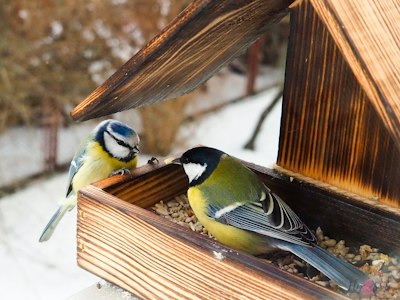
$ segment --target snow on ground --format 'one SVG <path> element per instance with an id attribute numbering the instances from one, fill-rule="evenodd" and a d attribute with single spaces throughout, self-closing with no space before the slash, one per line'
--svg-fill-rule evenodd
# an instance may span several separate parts
<path id="1" fill-rule="evenodd" d="M 0 199 L 0 294 L 2 299 L 14 300 L 21 299 L 43 300 L 48 299 L 64 299 L 99 280 L 95 276 L 77 267 L 75 258 L 76 252 L 75 230 L 76 210 L 66 215 L 50 241 L 42 244 L 37 242 L 43 228 L 56 208 L 56 203 L 65 193 L 67 173 L 39 180 L 22 190 L 12 195 Z M 237 157 L 266 166 L 271 166 L 276 159 L 280 121 L 280 104 L 275 108 L 270 117 L 265 123 L 256 142 L 256 151 L 243 150 L 243 146 L 251 135 L 259 116 L 275 95 L 277 89 L 272 89 L 225 108 L 184 125 L 178 136 L 174 152 L 182 151 L 188 147 L 200 144 L 219 148 Z M 141 163 L 146 163 L 146 158 Z M 21 167 L 17 164 L 15 168 Z"/>
<path id="2" fill-rule="evenodd" d="M 63 299 L 92 284 L 99 279 L 95 276 L 79 268 L 76 263 L 76 209 L 66 215 L 60 223 L 51 239 L 44 243 L 39 243 L 38 240 L 42 231 L 57 207 L 57 202 L 61 200 L 66 191 L 66 184 L 68 179 L 67 172 L 48 178 L 44 178 L 34 182 L 27 188 L 0 200 L 0 298 L 9 300 L 26 299 L 32 300 L 53 299 Z M 146 163 L 149 157 L 145 156 L 138 162 L 142 165 Z"/>
<path id="3" fill-rule="evenodd" d="M 0 187 L 8 185 L 17 181 L 39 173 L 43 171 L 43 164 L 44 158 L 43 143 L 44 135 L 43 130 L 31 127 L 16 127 L 8 130 L 4 133 L 0 135 L 0 157 L 2 157 L 0 164 Z M 90 132 L 97 122 L 88 122 L 79 125 L 66 128 L 61 128 L 59 132 L 59 141 L 57 157 L 59 164 L 64 164 L 70 161 L 76 150 L 76 145 Z"/>
<path id="4" fill-rule="evenodd" d="M 0 162 L 0 187 L 6 186 L 14 182 L 39 173 L 43 171 L 44 151 L 44 134 L 43 130 L 36 128 L 19 127 L 8 130 L 4 133 L 0 134 L 0 156 L 2 159 Z M 186 114 L 191 115 L 209 109 L 214 106 L 219 105 L 240 97 L 244 94 L 246 85 L 246 80 L 245 76 L 233 73 L 225 67 L 207 82 L 207 91 L 197 91 L 194 98 L 186 109 Z M 97 123 L 97 121 L 89 121 L 65 128 L 60 128 L 58 135 L 58 140 L 57 163 L 61 165 L 67 163 L 71 158 L 80 142 L 92 129 Z M 259 91 L 277 85 L 282 75 L 282 71 L 268 67 L 262 67 L 256 85 L 256 90 Z M 120 120 L 132 126 L 140 133 L 141 129 L 140 117 L 137 111 L 130 111 L 115 114 L 115 118 Z M 246 125 L 244 129 L 249 129 Z"/>
<path id="5" fill-rule="evenodd" d="M 94 282 L 96 278 L 88 273 L 81 270 L 76 266 L 75 251 L 75 225 L 76 217 L 75 213 L 70 213 L 63 221 L 50 242 L 42 244 L 38 243 L 38 239 L 44 226 L 55 209 L 57 200 L 61 198 L 64 193 L 67 180 L 67 173 L 46 179 L 42 179 L 34 183 L 29 187 L 4 199 L 0 200 L 0 235 L 1 239 L 0 252 L 0 293 L 3 299 L 63 299 L 74 291 L 81 289 Z"/>
<path id="6" fill-rule="evenodd" d="M 201 92 L 196 94 L 194 101 L 191 101 L 186 108 L 186 113 L 189 115 L 201 112 L 230 101 L 230 100 L 238 98 L 244 95 L 246 90 L 246 77 L 242 75 L 229 71 L 229 69 L 224 68 L 211 78 L 207 83 L 205 92 Z M 283 81 L 283 72 L 281 70 L 267 66 L 261 66 L 260 70 L 260 74 L 257 78 L 255 86 L 255 91 L 258 92 L 265 90 L 278 85 Z"/>
<path id="7" fill-rule="evenodd" d="M 272 167 L 276 160 L 278 148 L 278 143 L 280 123 L 281 105 L 276 105 L 274 109 L 264 123 L 255 144 L 256 151 L 253 151 L 244 149 L 244 145 L 250 138 L 253 131 L 256 126 L 259 116 L 272 100 L 278 91 L 277 87 L 248 98 L 238 103 L 230 105 L 223 109 L 215 113 L 211 113 L 197 121 L 182 127 L 178 134 L 177 145 L 179 145 L 178 149 L 182 151 L 186 148 L 195 146 L 200 144 L 221 149 L 231 155 L 236 156 L 244 160 L 253 162 L 268 167 Z"/>

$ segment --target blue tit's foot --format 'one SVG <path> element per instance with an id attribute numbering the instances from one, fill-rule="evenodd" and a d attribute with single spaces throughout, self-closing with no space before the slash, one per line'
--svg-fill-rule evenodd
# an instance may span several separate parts
<path id="1" fill-rule="evenodd" d="M 129 169 L 125 168 L 120 168 L 122 169 L 118 169 L 113 171 L 109 174 L 109 177 L 111 177 L 115 175 L 120 175 L 131 174 L 131 171 Z"/>
<path id="2" fill-rule="evenodd" d="M 159 162 L 159 160 L 155 157 L 151 157 L 153 158 L 149 159 L 147 163 L 153 165 L 160 163 Z"/>

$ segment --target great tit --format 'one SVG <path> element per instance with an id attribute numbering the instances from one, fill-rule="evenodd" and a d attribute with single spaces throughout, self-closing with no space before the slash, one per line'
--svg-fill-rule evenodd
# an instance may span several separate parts
<path id="1" fill-rule="evenodd" d="M 129 172 L 129 170 L 136 167 L 138 159 L 139 150 L 138 145 L 140 140 L 138 135 L 132 128 L 125 124 L 115 120 L 105 120 L 96 126 L 81 145 L 70 164 L 68 185 L 66 198 L 60 205 L 46 226 L 39 240 L 41 242 L 47 241 L 52 235 L 56 227 L 66 212 L 71 210 L 75 207 L 77 200 L 77 193 L 79 189 L 93 182 L 106 178 L 111 175 L 119 173 Z"/>
<path id="2" fill-rule="evenodd" d="M 316 236 L 281 198 L 275 194 L 249 169 L 238 160 L 217 149 L 205 147 L 197 147 L 187 151 L 179 158 L 171 162 L 181 164 L 189 180 L 188 199 L 194 213 L 206 229 L 220 242 L 232 248 L 244 251 L 254 255 L 264 254 L 276 249 L 289 251 L 310 264 L 335 282 L 344 289 L 350 292 L 357 291 L 364 295 L 369 295 L 373 294 L 375 286 L 373 281 L 362 272 L 354 266 L 334 256 L 324 249 L 318 246 Z"/>

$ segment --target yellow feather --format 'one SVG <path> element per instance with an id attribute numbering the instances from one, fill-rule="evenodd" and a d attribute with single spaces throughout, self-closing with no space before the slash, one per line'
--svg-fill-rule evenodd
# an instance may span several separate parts
<path id="1" fill-rule="evenodd" d="M 203 196 L 199 188 L 195 186 L 188 189 L 188 195 L 189 203 L 194 213 L 202 225 L 221 243 L 229 247 L 255 255 L 266 253 L 270 250 L 269 249 L 261 236 L 257 234 L 228 225 L 219 222 L 207 216 L 207 201 Z"/>
<path id="2" fill-rule="evenodd" d="M 96 181 L 107 178 L 113 170 L 114 171 L 123 168 L 131 169 L 136 167 L 137 163 L 137 155 L 130 161 L 124 162 L 112 157 L 102 148 L 100 144 L 94 142 L 90 145 L 88 145 L 88 153 L 82 166 L 74 177 L 72 181 L 72 186 L 74 191 L 77 191 L 83 187 L 88 185 Z"/>

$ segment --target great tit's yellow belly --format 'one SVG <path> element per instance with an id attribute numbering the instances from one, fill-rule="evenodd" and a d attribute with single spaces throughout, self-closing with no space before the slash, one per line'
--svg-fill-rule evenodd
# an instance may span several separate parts
<path id="1" fill-rule="evenodd" d="M 266 253 L 272 249 L 267 248 L 266 242 L 261 235 L 254 233 L 232 226 L 221 223 L 207 216 L 207 203 L 198 187 L 192 187 L 188 189 L 188 199 L 194 213 L 203 226 L 221 243 L 229 247 L 255 255 Z"/>
<path id="2" fill-rule="evenodd" d="M 89 148 L 89 155 L 87 155 L 83 164 L 80 168 L 77 173 L 74 177 L 72 181 L 72 186 L 74 191 L 76 192 L 80 189 L 94 182 L 107 178 L 113 171 L 123 168 L 131 169 L 136 167 L 137 161 L 137 156 L 129 162 L 124 162 L 109 156 L 101 147 L 100 145 L 96 144 Z"/>

